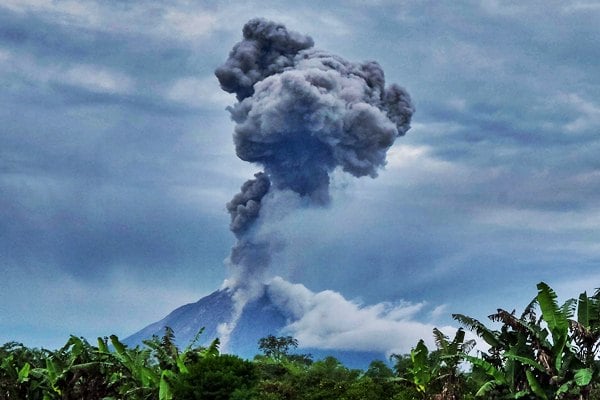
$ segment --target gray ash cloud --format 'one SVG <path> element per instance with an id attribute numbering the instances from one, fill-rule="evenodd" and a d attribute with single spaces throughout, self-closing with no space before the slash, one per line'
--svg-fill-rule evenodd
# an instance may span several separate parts
<path id="1" fill-rule="evenodd" d="M 231 254 L 237 259 L 247 260 L 255 256 L 265 261 L 268 257 L 257 255 L 258 250 L 251 250 L 252 256 L 240 256 L 240 252 L 248 249 L 252 240 L 250 232 L 254 222 L 259 216 L 264 197 L 270 192 L 290 190 L 314 204 L 321 205 L 329 202 L 330 173 L 339 168 L 357 177 L 368 176 L 375 178 L 379 169 L 385 165 L 387 152 L 397 138 L 408 131 L 414 108 L 407 91 L 395 84 L 386 86 L 383 70 L 377 62 L 354 63 L 327 52 L 313 48 L 312 38 L 286 29 L 283 25 L 262 19 L 253 19 L 243 27 L 243 40 L 234 46 L 226 62 L 215 71 L 222 89 L 237 96 L 238 102 L 228 109 L 235 124 L 234 141 L 237 155 L 243 160 L 261 165 L 265 170 L 248 182 L 227 206 L 231 216 L 231 228 L 240 241 Z M 260 249 L 269 249 L 263 244 L 256 244 Z"/>

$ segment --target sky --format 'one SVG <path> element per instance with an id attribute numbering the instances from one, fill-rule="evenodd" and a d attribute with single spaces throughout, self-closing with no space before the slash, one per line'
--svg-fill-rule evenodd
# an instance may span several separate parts
<path id="1" fill-rule="evenodd" d="M 600 2 L 594 1 L 305 1 L 93 1 L 3 0 L 0 9 L 0 343 L 15 340 L 31 346 L 59 347 L 73 334 L 92 338 L 113 334 L 124 337 L 161 318 L 176 307 L 196 300 L 220 288 L 229 275 L 225 261 L 236 241 L 225 205 L 261 167 L 237 159 L 232 137 L 235 124 L 226 108 L 236 102 L 235 96 L 221 90 L 213 71 L 223 64 L 249 18 L 261 17 L 285 24 L 288 29 L 312 36 L 315 46 L 355 62 L 376 60 L 385 72 L 386 83 L 397 83 L 409 92 L 415 107 L 410 130 L 388 150 L 386 165 L 375 179 L 333 172 L 328 206 L 301 209 L 282 215 L 274 229 L 283 244 L 274 255 L 269 277 L 280 276 L 305 296 L 324 297 L 351 313 L 405 321 L 403 328 L 426 333 L 433 326 L 458 326 L 449 315 L 458 312 L 483 320 L 498 308 L 521 309 L 535 296 L 537 282 L 547 281 L 563 299 L 600 287 L 600 28 Z M 296 332 L 308 341 L 316 336 L 300 326 Z"/>

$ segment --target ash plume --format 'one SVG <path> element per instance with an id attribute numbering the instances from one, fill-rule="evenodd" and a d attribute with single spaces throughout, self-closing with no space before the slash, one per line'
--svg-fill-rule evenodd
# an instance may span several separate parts
<path id="1" fill-rule="evenodd" d="M 270 181 L 265 173 L 256 173 L 255 179 L 246 181 L 241 188 L 241 192 L 235 195 L 234 197 L 226 206 L 231 218 L 230 229 L 239 239 L 246 232 L 251 224 L 258 216 L 261 201 L 268 191 L 270 187 Z"/>
<path id="2" fill-rule="evenodd" d="M 242 186 L 241 191 L 226 205 L 231 217 L 231 229 L 238 239 L 229 258 L 229 264 L 233 274 L 226 286 L 237 291 L 238 297 L 254 297 L 251 293 L 261 286 L 274 246 L 269 236 L 256 234 L 263 210 L 278 193 L 291 191 L 310 205 L 325 205 L 330 201 L 329 188 L 331 172 L 338 168 L 357 177 L 368 176 L 375 178 L 386 162 L 386 153 L 397 137 L 404 135 L 409 129 L 414 108 L 409 95 L 403 88 L 394 84 L 386 87 L 383 69 L 377 62 L 354 63 L 332 54 L 315 48 L 311 37 L 287 30 L 284 25 L 261 19 L 253 19 L 243 27 L 243 40 L 233 47 L 226 62 L 214 71 L 223 90 L 236 95 L 238 102 L 228 109 L 235 124 L 234 137 L 236 153 L 240 159 L 261 165 L 264 170 Z"/>

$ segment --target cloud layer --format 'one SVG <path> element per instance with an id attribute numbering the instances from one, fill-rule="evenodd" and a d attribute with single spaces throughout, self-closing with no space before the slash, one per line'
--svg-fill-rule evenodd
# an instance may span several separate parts
<path id="1" fill-rule="evenodd" d="M 292 216 L 275 210 L 266 222 L 286 249 L 273 252 L 273 274 L 308 287 L 307 316 L 318 312 L 313 295 L 335 304 L 334 292 L 363 304 L 400 303 L 444 305 L 438 325 L 450 325 L 449 314 L 457 311 L 483 319 L 498 307 L 518 308 L 535 295 L 535 284 L 542 280 L 570 292 L 595 289 L 599 270 L 600 139 L 599 8 L 590 2 L 533 1 L 519 4 L 494 1 L 422 2 L 253 2 L 117 2 L 82 1 L 4 1 L 0 6 L 0 269 L 0 341 L 21 340 L 29 344 L 60 344 L 72 333 L 93 336 L 114 333 L 124 336 L 163 316 L 165 309 L 147 306 L 149 299 L 160 297 L 169 307 L 196 292 L 197 299 L 217 288 L 228 274 L 222 263 L 235 240 L 225 205 L 257 168 L 236 158 L 232 134 L 234 125 L 224 108 L 235 103 L 235 96 L 222 93 L 213 74 L 240 37 L 243 24 L 264 9 L 263 17 L 280 22 L 295 31 L 309 33 L 318 46 L 353 61 L 378 60 L 389 81 L 404 84 L 416 105 L 410 133 L 388 150 L 387 165 L 376 180 L 353 180 L 334 170 L 330 182 L 331 205 L 321 210 L 302 209 Z M 97 325 L 85 318 L 92 310 L 125 309 L 113 299 L 122 291 L 134 317 L 105 318 Z M 385 306 L 348 308 L 382 327 Z M 303 320 L 294 330 L 306 340 L 335 341 L 326 331 L 309 334 L 310 319 Z M 417 313 L 412 320 L 429 324 L 426 316 Z M 338 321 L 351 333 L 353 322 Z M 289 228 L 276 228 L 283 218 Z M 50 312 L 57 324 L 44 318 Z"/>

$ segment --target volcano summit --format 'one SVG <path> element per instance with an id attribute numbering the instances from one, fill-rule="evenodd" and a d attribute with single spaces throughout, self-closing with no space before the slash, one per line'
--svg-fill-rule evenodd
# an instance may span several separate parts
<path id="1" fill-rule="evenodd" d="M 366 307 L 348 301 L 333 291 L 314 293 L 301 285 L 295 285 L 276 277 L 267 285 L 268 269 L 274 252 L 285 251 L 285 243 L 275 229 L 284 217 L 300 209 L 325 206 L 331 201 L 330 190 L 331 173 L 338 169 L 355 177 L 377 177 L 379 169 L 385 165 L 387 152 L 397 139 L 408 131 L 414 109 L 409 94 L 396 84 L 386 86 L 383 69 L 376 61 L 354 63 L 322 50 L 315 49 L 312 37 L 288 30 L 284 25 L 261 19 L 253 19 L 243 26 L 243 39 L 234 46 L 224 64 L 216 69 L 215 74 L 223 90 L 236 95 L 237 103 L 228 108 L 235 125 L 233 138 L 239 159 L 260 165 L 264 169 L 241 186 L 241 190 L 226 206 L 231 218 L 230 228 L 237 239 L 226 262 L 231 274 L 221 289 L 196 303 L 181 307 L 161 321 L 151 325 L 128 339 L 129 343 L 139 342 L 142 338 L 157 334 L 167 325 L 174 329 L 177 337 L 184 342 L 192 338 L 200 327 L 205 326 L 208 337 L 219 336 L 225 350 L 248 356 L 256 354 L 256 340 L 269 334 L 287 333 L 295 335 L 303 348 L 369 352 L 384 354 L 393 350 L 403 340 L 389 335 L 402 325 L 415 306 L 384 304 Z"/>

